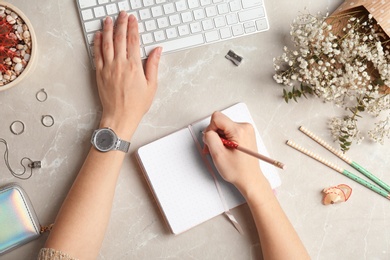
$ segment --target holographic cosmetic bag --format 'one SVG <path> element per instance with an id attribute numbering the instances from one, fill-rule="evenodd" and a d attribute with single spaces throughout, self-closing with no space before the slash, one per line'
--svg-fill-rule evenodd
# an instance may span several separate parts
<path id="1" fill-rule="evenodd" d="M 27 195 L 19 185 L 15 184 L 11 184 L 0 188 L 0 256 L 11 250 L 12 250 L 37 238 L 40 236 L 40 225 Z"/>

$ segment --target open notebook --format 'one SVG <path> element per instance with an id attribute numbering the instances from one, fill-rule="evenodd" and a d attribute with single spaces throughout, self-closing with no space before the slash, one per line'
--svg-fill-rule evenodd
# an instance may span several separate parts
<path id="1" fill-rule="evenodd" d="M 153 193 L 172 232 L 178 234 L 214 217 L 227 212 L 231 209 L 244 203 L 244 199 L 236 188 L 231 184 L 223 180 L 215 168 L 209 155 L 205 155 L 198 150 L 203 147 L 202 136 L 202 131 L 209 125 L 210 117 L 192 124 L 187 127 L 139 148 L 137 154 L 137 158 Z M 260 153 L 269 156 L 248 109 L 244 103 L 239 103 L 221 111 L 235 122 L 247 122 L 253 124 L 255 128 L 258 147 Z M 275 167 L 259 160 L 263 172 L 273 188 L 279 186 L 281 182 Z"/>

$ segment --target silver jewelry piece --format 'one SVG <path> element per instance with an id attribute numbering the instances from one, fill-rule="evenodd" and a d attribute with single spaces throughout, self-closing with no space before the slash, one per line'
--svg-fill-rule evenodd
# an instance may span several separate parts
<path id="1" fill-rule="evenodd" d="M 49 115 L 43 115 L 41 119 L 41 123 L 46 127 L 50 127 L 54 125 L 54 120 L 53 116 Z"/>
<path id="2" fill-rule="evenodd" d="M 13 122 L 12 123 L 10 126 L 10 131 L 15 135 L 19 135 L 23 133 L 25 128 L 25 126 L 23 122 L 19 120 L 17 120 Z"/>
<path id="3" fill-rule="evenodd" d="M 7 143 L 5 139 L 1 138 L 0 139 L 0 143 L 2 143 L 5 145 L 4 160 L 7 167 L 11 174 L 15 177 L 22 180 L 26 180 L 30 178 L 32 174 L 33 169 L 41 168 L 43 166 L 42 165 L 41 161 L 34 161 L 27 157 L 23 157 L 20 162 L 20 166 L 21 165 L 23 169 L 24 170 L 18 173 L 13 170 L 9 162 L 9 148 Z M 27 166 L 30 168 L 30 172 L 28 174 L 24 161 L 28 161 L 28 162 Z"/>
<path id="4" fill-rule="evenodd" d="M 44 88 L 40 90 L 36 93 L 36 98 L 39 102 L 43 102 L 47 100 L 48 96 Z"/>

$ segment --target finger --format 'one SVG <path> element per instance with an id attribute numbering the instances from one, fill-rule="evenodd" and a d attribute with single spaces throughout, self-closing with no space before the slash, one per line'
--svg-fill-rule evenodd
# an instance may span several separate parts
<path id="1" fill-rule="evenodd" d="M 210 124 L 206 129 L 206 131 L 212 131 L 219 132 L 220 134 L 221 131 L 226 135 L 231 132 L 232 132 L 235 126 L 235 123 L 228 117 L 222 113 L 218 111 L 213 113 L 211 119 Z"/>
<path id="2" fill-rule="evenodd" d="M 110 16 L 105 18 L 103 29 L 102 48 L 104 63 L 110 63 L 113 59 L 114 55 L 113 42 L 113 22 Z"/>
<path id="3" fill-rule="evenodd" d="M 216 132 L 212 131 L 208 131 L 204 133 L 203 137 L 203 141 L 207 146 L 211 156 L 214 158 L 215 155 L 217 154 L 221 154 L 221 152 L 226 150 L 219 136 Z"/>
<path id="4" fill-rule="evenodd" d="M 126 40 L 127 34 L 128 16 L 126 12 L 122 10 L 119 14 L 116 24 L 116 25 L 114 33 L 114 53 L 115 57 L 126 57 Z"/>
<path id="5" fill-rule="evenodd" d="M 129 58 L 133 57 L 133 58 L 141 63 L 140 50 L 140 44 L 138 28 L 138 23 L 134 15 L 130 15 L 128 19 L 127 32 L 127 57 Z"/>
<path id="6" fill-rule="evenodd" d="M 149 85 L 156 86 L 157 86 L 158 76 L 158 68 L 161 55 L 162 49 L 161 47 L 157 47 L 151 52 L 146 62 L 145 69 L 145 75 Z"/>
<path id="7" fill-rule="evenodd" d="M 95 66 L 97 70 L 102 68 L 103 64 L 102 49 L 102 33 L 99 31 L 95 34 L 94 39 L 94 58 Z"/>

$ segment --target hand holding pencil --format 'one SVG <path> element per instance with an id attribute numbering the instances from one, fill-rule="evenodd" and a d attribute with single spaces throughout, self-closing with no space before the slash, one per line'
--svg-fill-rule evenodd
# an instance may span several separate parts
<path id="1" fill-rule="evenodd" d="M 261 172 L 259 164 L 258 158 L 249 155 L 236 149 L 227 149 L 221 140 L 221 136 L 251 151 L 257 151 L 257 146 L 254 129 L 252 125 L 248 123 L 236 123 L 220 112 L 216 112 L 212 115 L 210 124 L 204 131 L 203 140 L 207 147 L 217 169 L 223 178 L 234 185 L 238 188 L 244 188 L 250 184 L 250 182 L 259 176 L 265 180 L 261 180 L 265 182 L 267 181 Z"/>

